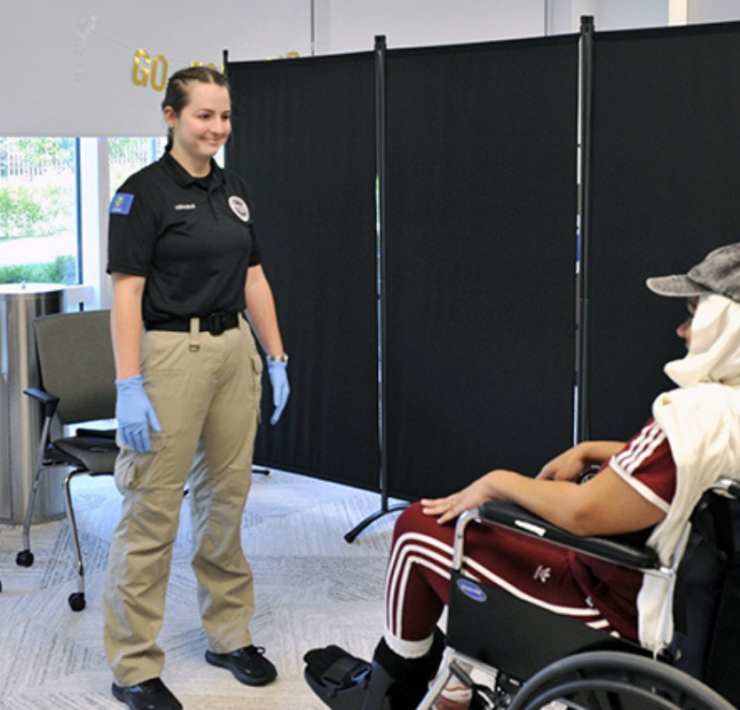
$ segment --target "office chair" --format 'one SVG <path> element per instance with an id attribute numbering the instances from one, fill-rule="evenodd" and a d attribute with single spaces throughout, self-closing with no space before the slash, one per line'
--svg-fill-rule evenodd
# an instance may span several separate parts
<path id="1" fill-rule="evenodd" d="M 732 710 L 740 705 L 740 675 L 737 670 L 740 625 L 740 480 L 724 479 L 702 497 L 685 530 L 685 555 L 666 568 L 653 550 L 605 538 L 577 537 L 512 504 L 492 502 L 461 515 L 456 527 L 450 591 L 447 646 L 438 678 L 418 708 L 430 710 L 451 678 L 475 690 L 472 708 L 519 710 L 557 709 L 642 710 Z M 580 621 L 531 605 L 492 585 L 473 580 L 463 573 L 466 528 L 471 524 L 496 525 L 664 579 L 672 590 L 673 638 L 652 654 L 635 642 L 592 629 Z M 474 683 L 476 669 L 495 681 L 487 686 Z"/>
<path id="2" fill-rule="evenodd" d="M 78 474 L 112 475 L 116 458 L 119 450 L 115 440 L 115 430 L 77 429 L 75 435 L 58 438 L 51 438 L 52 423 L 56 418 L 62 425 L 67 426 L 115 418 L 116 397 L 114 360 L 111 340 L 109 311 L 89 311 L 43 316 L 33 321 L 42 386 L 23 391 L 29 396 L 41 403 L 44 409 L 44 422 L 38 446 L 37 467 L 23 523 L 23 550 L 16 555 L 16 564 L 26 567 L 32 566 L 34 559 L 30 542 L 30 531 L 39 484 L 45 472 L 60 467 L 71 468 L 63 483 L 65 504 L 78 571 L 77 591 L 69 596 L 68 603 L 73 612 L 85 609 L 85 591 L 84 568 L 70 487 L 71 481 Z"/>

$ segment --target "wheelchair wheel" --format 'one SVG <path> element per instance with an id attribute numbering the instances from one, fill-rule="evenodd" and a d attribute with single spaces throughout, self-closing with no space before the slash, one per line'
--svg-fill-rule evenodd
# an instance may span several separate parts
<path id="1" fill-rule="evenodd" d="M 606 651 L 575 655 L 549 665 L 527 681 L 513 699 L 510 710 L 539 710 L 544 708 L 566 710 L 587 708 L 599 710 L 735 710 L 734 706 L 702 683 L 679 670 L 649 658 L 627 653 Z"/>

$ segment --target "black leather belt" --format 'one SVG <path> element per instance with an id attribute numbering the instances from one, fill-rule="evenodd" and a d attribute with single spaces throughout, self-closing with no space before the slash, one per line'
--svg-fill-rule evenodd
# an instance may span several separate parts
<path id="1" fill-rule="evenodd" d="M 237 328 L 239 324 L 239 313 L 214 313 L 208 316 L 199 318 L 199 330 L 202 332 L 207 331 L 216 336 L 221 334 L 225 331 L 230 329 Z M 147 322 L 145 326 L 147 330 L 153 330 L 179 332 L 190 332 L 190 318 L 179 318 L 153 322 Z"/>

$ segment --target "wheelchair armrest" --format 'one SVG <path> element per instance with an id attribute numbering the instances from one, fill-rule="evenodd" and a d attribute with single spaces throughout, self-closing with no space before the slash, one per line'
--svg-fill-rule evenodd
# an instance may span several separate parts
<path id="1" fill-rule="evenodd" d="M 40 402 L 44 405 L 44 414 L 47 418 L 52 417 L 55 413 L 60 400 L 60 398 L 50 394 L 38 388 L 29 388 L 23 390 L 24 394 L 25 394 Z"/>
<path id="2" fill-rule="evenodd" d="M 583 537 L 568 532 L 560 528 L 517 505 L 499 502 L 488 502 L 479 507 L 479 517 L 486 522 L 506 528 L 563 547 L 625 567 L 637 570 L 659 569 L 661 565 L 657 554 L 652 548 L 626 543 L 603 537 Z"/>
<path id="3" fill-rule="evenodd" d="M 714 490 L 723 491 L 736 499 L 740 499 L 740 479 L 724 478 L 720 480 L 713 486 Z"/>

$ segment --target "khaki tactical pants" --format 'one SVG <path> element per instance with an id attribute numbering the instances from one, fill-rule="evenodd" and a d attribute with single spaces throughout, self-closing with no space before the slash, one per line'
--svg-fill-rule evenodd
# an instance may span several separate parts
<path id="1" fill-rule="evenodd" d="M 248 324 L 240 317 L 239 326 L 216 336 L 193 329 L 188 333 L 149 331 L 144 334 L 142 371 L 145 388 L 162 428 L 161 434 L 151 431 L 151 451 L 142 455 L 124 447 L 120 453 L 115 470 L 116 485 L 124 496 L 121 519 L 113 535 L 104 598 L 104 640 L 108 660 L 118 683 L 127 687 L 162 675 L 165 654 L 156 642 L 162 623 L 174 541 L 177 534 L 184 487 L 188 485 L 194 545 L 191 563 L 196 576 L 199 607 L 210 650 L 224 654 L 252 643 L 248 627 L 254 608 L 252 573 L 243 553 L 240 534 L 241 520 L 251 482 L 252 451 L 259 417 L 262 363 Z"/>

